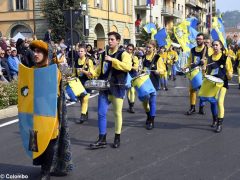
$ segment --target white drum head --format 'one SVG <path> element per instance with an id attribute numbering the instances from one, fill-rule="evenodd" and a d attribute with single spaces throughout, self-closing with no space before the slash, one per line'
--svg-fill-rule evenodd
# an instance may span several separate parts
<path id="1" fill-rule="evenodd" d="M 213 82 L 218 83 L 223 83 L 223 80 L 214 76 L 208 75 L 206 75 L 205 78 Z"/>

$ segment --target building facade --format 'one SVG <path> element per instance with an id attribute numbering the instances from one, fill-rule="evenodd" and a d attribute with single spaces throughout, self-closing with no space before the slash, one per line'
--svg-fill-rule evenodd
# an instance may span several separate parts
<path id="1" fill-rule="evenodd" d="M 0 1 L 0 31 L 2 35 L 2 36 L 6 36 L 6 37 L 11 38 L 13 37 L 19 32 L 26 37 L 32 37 L 34 33 L 35 34 L 42 37 L 47 28 L 46 25 L 47 23 L 41 10 L 42 8 L 42 1 L 40 0 L 3 0 L 5 1 Z"/>
<path id="2" fill-rule="evenodd" d="M 107 44 L 107 33 L 113 31 L 118 32 L 122 37 L 121 44 L 135 43 L 134 33 L 133 18 L 133 0 L 125 0 L 121 1 L 115 0 L 89 0 L 88 3 L 89 26 L 89 35 L 90 36 L 86 37 L 87 42 L 94 45 L 94 47 L 100 48 L 104 48 Z"/>

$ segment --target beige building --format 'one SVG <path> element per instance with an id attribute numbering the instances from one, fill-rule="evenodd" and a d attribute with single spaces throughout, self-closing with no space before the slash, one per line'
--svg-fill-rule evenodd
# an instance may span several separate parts
<path id="1" fill-rule="evenodd" d="M 2 0 L 4 1 L 0 1 L 0 29 L 2 36 L 5 36 L 10 38 L 13 37 L 19 32 L 26 37 L 32 37 L 32 35 L 36 33 L 38 34 L 42 34 L 45 33 L 40 31 L 45 31 L 46 26 L 42 26 L 44 20 L 45 24 L 46 22 L 40 9 L 41 9 L 41 0 Z"/>
<path id="2" fill-rule="evenodd" d="M 133 0 L 124 0 L 120 1 L 116 0 L 88 0 L 88 4 L 89 26 L 89 35 L 87 38 L 88 43 L 92 44 L 98 48 L 104 48 L 107 44 L 107 33 L 111 31 L 117 32 L 121 34 L 122 38 L 121 44 L 126 44 L 130 42 L 134 43 L 135 39 L 134 37 L 133 14 Z"/>

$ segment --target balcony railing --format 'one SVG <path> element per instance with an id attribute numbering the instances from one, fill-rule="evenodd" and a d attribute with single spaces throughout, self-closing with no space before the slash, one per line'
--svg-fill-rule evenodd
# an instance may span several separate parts
<path id="1" fill-rule="evenodd" d="M 171 16 L 179 18 L 181 18 L 181 17 L 183 13 L 183 12 L 178 10 L 175 8 L 163 6 L 161 12 L 162 15 L 165 16 L 169 16 L 170 17 Z"/>
<path id="2" fill-rule="evenodd" d="M 187 5 L 195 7 L 197 5 L 197 1 L 195 0 L 186 0 L 185 3 Z"/>
<path id="3" fill-rule="evenodd" d="M 146 3 L 141 3 L 143 4 L 139 4 L 135 5 L 135 9 L 140 10 L 146 10 L 150 9 L 150 6 L 146 5 Z"/>

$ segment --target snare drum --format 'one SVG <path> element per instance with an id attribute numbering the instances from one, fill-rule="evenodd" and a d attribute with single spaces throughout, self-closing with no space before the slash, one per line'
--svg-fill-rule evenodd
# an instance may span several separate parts
<path id="1" fill-rule="evenodd" d="M 204 79 L 198 95 L 201 100 L 206 101 L 212 102 L 216 102 L 218 98 L 217 99 L 219 91 L 224 84 L 224 81 L 221 79 L 214 76 L 208 75 L 206 75 Z"/>
<path id="2" fill-rule="evenodd" d="M 110 89 L 110 85 L 109 81 L 105 80 L 87 80 L 84 85 L 86 89 L 95 90 L 101 91 L 108 90 Z"/>
<path id="3" fill-rule="evenodd" d="M 84 87 L 78 78 L 74 78 L 72 79 L 71 79 L 67 81 L 66 90 L 67 93 L 70 98 L 71 101 L 73 101 L 77 102 L 77 98 L 83 96 L 87 95 L 87 93 Z"/>
<path id="4" fill-rule="evenodd" d="M 157 94 L 156 93 L 156 91 L 153 85 L 151 80 L 150 79 L 149 74 L 143 73 L 145 74 L 141 74 L 132 79 L 132 81 L 131 81 L 133 88 L 134 86 L 137 92 L 138 96 L 138 97 L 140 101 L 143 101 L 150 98 L 150 94 L 153 93 Z"/>
<path id="5" fill-rule="evenodd" d="M 199 89 L 201 87 L 202 83 L 202 69 L 201 71 L 200 67 L 196 67 L 192 69 L 187 69 L 185 72 L 187 77 L 191 82 L 192 89 L 195 90 Z"/>

